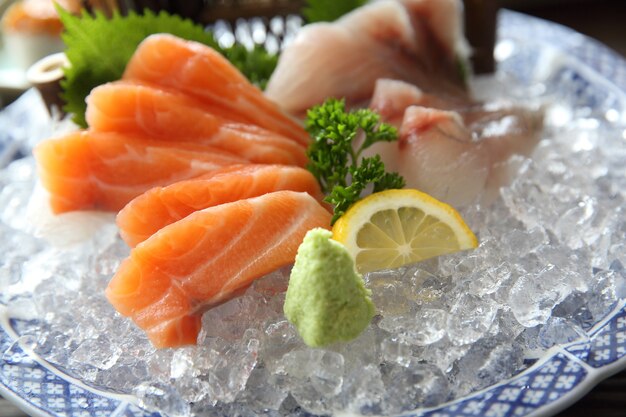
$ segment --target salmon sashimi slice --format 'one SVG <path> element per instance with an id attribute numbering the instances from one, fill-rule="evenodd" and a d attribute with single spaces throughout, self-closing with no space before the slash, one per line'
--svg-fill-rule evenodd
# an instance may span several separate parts
<path id="1" fill-rule="evenodd" d="M 255 280 L 276 269 L 293 262 L 298 248 L 307 231 L 315 227 L 329 228 L 331 215 L 316 199 L 306 193 L 291 191 L 276 191 L 265 195 L 223 204 L 195 212 L 181 220 L 167 226 L 134 248 L 110 282 L 106 291 L 107 298 L 120 313 L 132 318 L 145 332 L 156 347 L 173 347 L 195 343 L 201 324 L 201 313 L 209 307 L 231 298 Z"/>
<path id="2" fill-rule="evenodd" d="M 110 211 L 118 211 L 135 197 L 152 188 L 191 178 L 231 165 L 249 163 L 246 159 L 220 149 L 202 145 L 151 140 L 129 135 L 88 131 L 73 132 L 57 138 L 49 139 L 39 144 L 34 151 L 42 184 L 50 194 L 50 203 L 53 213 L 59 213 L 76 210 L 95 209 Z"/>
<path id="3" fill-rule="evenodd" d="M 230 121 L 214 114 L 199 101 L 185 94 L 172 90 L 167 91 L 160 88 L 132 82 L 118 81 L 99 86 L 92 90 L 87 99 L 86 119 L 91 128 L 100 131 L 113 131 L 144 135 L 161 140 L 180 140 L 196 142 L 213 146 L 235 153 L 255 163 L 305 166 L 307 162 L 305 147 L 290 139 L 279 134 L 257 126 Z"/>
<path id="4" fill-rule="evenodd" d="M 232 120 L 251 123 L 281 134 L 292 139 L 305 146 L 309 143 L 309 137 L 299 122 L 294 119 L 266 97 L 258 88 L 253 85 L 223 56 L 211 48 L 196 42 L 188 41 L 166 34 L 156 34 L 148 37 L 140 44 L 127 65 L 123 79 L 140 81 L 175 89 L 199 99 L 208 104 L 221 106 L 229 113 Z"/>
<path id="5" fill-rule="evenodd" d="M 323 198 L 318 182 L 310 172 L 302 168 L 282 165 L 261 165 L 252 164 L 229 167 L 189 180 L 182 181 L 163 187 L 156 187 L 135 198 L 118 213 L 117 220 L 122 238 L 132 247 L 145 240 L 164 227 L 187 216 L 196 211 L 221 204 L 261 195 L 280 190 L 288 190 L 308 193 L 319 201 Z"/>

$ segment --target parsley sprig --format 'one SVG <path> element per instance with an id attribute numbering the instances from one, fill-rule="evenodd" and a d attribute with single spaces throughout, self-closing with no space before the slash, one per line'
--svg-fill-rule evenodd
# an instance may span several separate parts
<path id="1" fill-rule="evenodd" d="M 307 114 L 306 128 L 313 140 L 307 152 L 310 161 L 308 168 L 317 179 L 323 192 L 327 194 L 325 200 L 334 206 L 334 214 L 332 224 L 353 204 L 362 197 L 367 188 L 371 186 L 373 192 L 404 187 L 405 181 L 399 174 L 386 172 L 384 164 L 379 155 L 368 157 L 362 157 L 362 152 L 376 142 L 389 142 L 397 140 L 397 130 L 391 125 L 380 122 L 380 116 L 371 110 L 365 109 L 346 111 L 344 100 L 328 99 L 324 104 L 310 108 Z"/>

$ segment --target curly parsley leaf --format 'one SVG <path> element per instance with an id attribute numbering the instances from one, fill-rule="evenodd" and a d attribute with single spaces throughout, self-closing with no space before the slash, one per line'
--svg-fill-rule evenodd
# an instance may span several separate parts
<path id="1" fill-rule="evenodd" d="M 302 12 L 308 23 L 327 21 L 333 21 L 347 13 L 365 4 L 368 0 L 308 0 Z"/>
<path id="2" fill-rule="evenodd" d="M 379 155 L 362 158 L 361 153 L 375 142 L 389 142 L 397 140 L 397 131 L 393 126 L 380 122 L 380 116 L 371 110 L 363 109 L 347 112 L 344 100 L 330 99 L 321 105 L 311 108 L 307 114 L 306 128 L 313 140 L 307 152 L 310 161 L 308 167 L 309 171 L 316 177 L 322 189 L 328 196 L 324 199 L 335 207 L 332 225 L 353 204 L 358 201 L 369 187 L 375 192 L 391 189 L 403 188 L 406 182 L 399 174 L 386 172 L 384 164 Z"/>
<path id="3" fill-rule="evenodd" d="M 254 83 L 264 85 L 276 66 L 277 58 L 261 48 L 250 51 L 239 45 L 224 50 L 219 47 L 212 34 L 190 20 L 163 11 L 157 14 L 149 10 L 145 10 L 142 15 L 132 11 L 124 17 L 117 11 L 110 19 L 98 10 L 92 15 L 84 11 L 79 15 L 74 15 L 60 7 L 56 7 L 65 28 L 63 39 L 67 47 L 66 53 L 71 65 L 65 69 L 65 78 L 62 83 L 66 112 L 73 114 L 74 121 L 81 126 L 86 127 L 85 114 L 86 106 L 85 99 L 92 89 L 98 85 L 120 79 L 129 60 L 139 44 L 148 36 L 155 33 L 169 33 L 182 38 L 198 42 L 214 48 L 225 56 Z"/>

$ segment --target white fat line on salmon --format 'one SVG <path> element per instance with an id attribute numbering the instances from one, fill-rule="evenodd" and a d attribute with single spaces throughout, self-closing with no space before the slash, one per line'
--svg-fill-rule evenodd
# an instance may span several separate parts
<path id="1" fill-rule="evenodd" d="M 255 259 L 262 259 L 265 255 L 278 246 L 291 236 L 293 231 L 298 229 L 305 221 L 309 216 L 301 215 L 298 220 L 291 225 L 287 231 L 283 231 L 283 233 L 277 234 L 275 240 Z M 223 288 L 227 288 L 231 282 L 235 281 L 240 276 L 253 265 L 255 264 L 256 260 L 255 260 L 246 267 L 242 269 L 228 281 L 224 284 Z M 313 209 L 310 205 L 307 212 L 311 212 Z M 220 291 L 220 296 L 222 293 Z"/>
<path id="2" fill-rule="evenodd" d="M 163 295 L 158 298 L 153 302 L 140 309 L 132 310 L 131 316 L 133 319 L 142 314 L 145 310 L 153 308 L 154 304 L 161 302 L 163 299 L 167 298 L 171 291 L 171 288 L 174 287 L 178 289 L 187 296 L 188 299 L 193 301 L 192 297 L 189 296 L 181 285 L 179 280 L 171 279 L 170 281 L 170 285 L 163 293 Z M 141 328 L 146 331 L 162 325 L 178 318 L 187 316 L 191 314 L 184 313 L 184 314 L 171 319 L 165 322 L 160 322 L 150 327 Z M 155 267 L 155 269 L 162 271 L 159 267 Z M 137 292 L 133 293 L 137 295 Z"/>
<path id="3" fill-rule="evenodd" d="M 89 178 L 91 179 L 91 183 L 99 186 L 105 189 L 120 189 L 120 188 L 140 191 L 140 194 L 151 188 L 158 186 L 163 186 L 164 183 L 171 183 L 189 179 L 193 177 L 223 168 L 223 165 L 202 161 L 192 159 L 189 164 L 190 170 L 178 175 L 172 175 L 165 180 L 158 178 L 153 181 L 148 183 L 136 184 L 135 186 L 131 186 L 105 182 L 105 180 L 98 177 L 96 173 L 90 172 Z M 126 158 L 123 156 L 107 160 L 108 162 L 123 161 L 136 161 L 136 159 Z M 145 158 L 143 156 L 137 159 L 139 159 Z"/>
<path id="4" fill-rule="evenodd" d="M 197 314 L 197 307 L 188 312 L 186 312 L 179 315 L 171 318 L 167 320 L 156 323 L 152 326 L 146 327 L 142 329 L 147 333 L 153 330 L 161 328 L 167 328 L 169 323 L 176 321 L 182 318 L 192 316 Z M 165 291 L 163 296 L 154 302 L 159 302 L 168 296 L 172 287 L 179 289 L 186 295 L 188 295 L 181 286 L 179 282 L 173 279 L 171 282 L 172 285 Z M 154 303 L 138 311 L 135 316 L 139 315 L 141 312 L 147 308 L 151 308 L 154 304 Z M 189 295 L 187 297 L 193 305 L 193 300 Z M 178 330 L 181 327 L 177 326 Z"/>
<path id="5" fill-rule="evenodd" d="M 197 175 L 201 175 L 209 171 L 217 170 L 229 164 L 218 164 L 210 162 L 200 160 L 196 159 L 191 159 L 189 166 L 189 168 L 198 171 Z M 238 161 L 233 160 L 233 164 L 236 162 L 241 163 Z"/>
<path id="6" fill-rule="evenodd" d="M 221 254 L 211 259 L 208 259 L 206 263 L 197 270 L 185 278 L 181 279 L 180 282 L 185 285 L 192 281 L 192 282 L 199 278 L 207 276 L 207 270 L 215 263 L 222 258 L 226 256 L 226 254 L 230 252 L 234 246 L 247 236 L 249 231 L 256 222 L 259 215 L 258 210 L 253 210 L 253 212 L 245 227 L 241 230 L 236 238 L 229 241 L 228 245 L 223 248 Z M 258 208 L 257 198 L 251 199 L 245 202 L 254 208 Z M 201 240 L 201 242 L 212 239 L 212 235 L 208 234 Z M 253 202 L 249 201 L 251 200 L 256 200 Z M 199 242 L 196 246 L 200 246 Z M 200 211 L 203 212 L 207 209 Z"/>
<path id="7" fill-rule="evenodd" d="M 93 174 L 90 176 L 91 180 L 91 184 L 96 185 L 100 192 L 93 204 L 97 205 L 102 203 L 102 199 L 99 195 L 115 195 L 115 192 L 120 193 L 123 189 L 127 194 L 127 200 L 129 201 L 143 193 L 148 189 L 152 188 L 161 184 L 161 182 L 153 183 L 144 183 L 131 186 L 124 184 L 108 183 Z"/>

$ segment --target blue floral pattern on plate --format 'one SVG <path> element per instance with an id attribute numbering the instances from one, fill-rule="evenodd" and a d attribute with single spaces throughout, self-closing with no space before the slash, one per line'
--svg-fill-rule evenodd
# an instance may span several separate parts
<path id="1" fill-rule="evenodd" d="M 536 365 L 531 370 L 478 394 L 433 411 L 417 414 L 424 417 L 471 417 L 475 416 L 496 417 L 523 416 L 550 402 L 556 401 L 567 394 L 585 379 L 587 372 L 579 362 L 568 357 L 562 353 L 557 353 L 547 361 Z"/>
<path id="2" fill-rule="evenodd" d="M 403 415 L 419 417 L 467 417 L 471 416 L 504 417 L 553 414 L 577 399 L 599 381 L 626 366 L 626 305 L 621 301 L 604 320 L 588 330 L 589 340 L 556 347 L 547 352 L 545 356 L 519 375 L 488 388 L 434 409 L 417 410 Z M 133 403 L 132 398 L 99 390 L 72 379 L 46 363 L 40 362 L 28 353 L 27 343 L 19 337 L 19 322 L 3 317 L 0 333 L 0 394 L 13 400 L 31 415 L 76 417 L 83 416 L 100 416 L 155 417 L 160 414 L 147 412 Z M 513 12 L 502 11 L 499 18 L 499 39 L 528 40 L 538 43 L 550 44 L 563 52 L 571 59 L 584 63 L 582 72 L 565 64 L 552 74 L 551 84 L 566 83 L 577 86 L 572 90 L 576 100 L 580 100 L 591 107 L 609 109 L 624 98 L 622 92 L 626 92 L 626 61 L 606 47 L 567 28 Z M 0 165 L 6 163 L 19 152 L 18 139 L 0 136 Z M 527 54 L 523 53 L 507 64 L 506 70 L 522 77 L 526 74 L 518 69 L 529 66 L 529 61 L 539 59 L 530 47 Z M 600 77 L 604 83 L 600 89 L 596 83 Z M 585 70 L 593 73 L 591 82 Z M 606 94 L 616 90 L 618 94 Z"/>
<path id="3" fill-rule="evenodd" d="M 592 334 L 591 339 L 589 343 L 575 344 L 567 348 L 567 351 L 573 354 L 578 358 L 593 368 L 600 369 L 613 364 L 623 359 L 626 355 L 626 309 L 623 309 L 611 317 L 605 324 Z"/>

